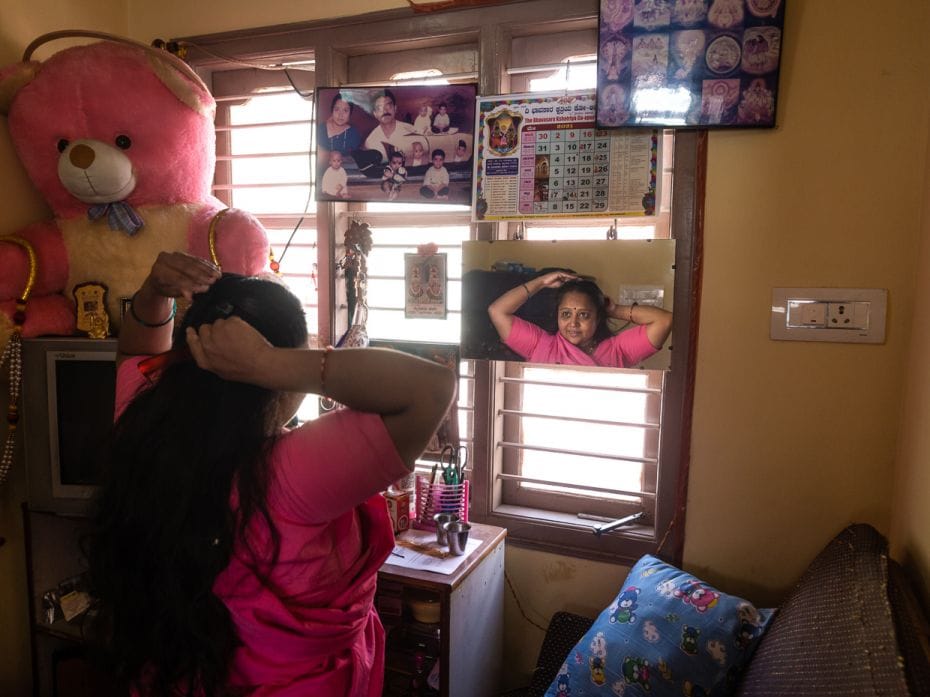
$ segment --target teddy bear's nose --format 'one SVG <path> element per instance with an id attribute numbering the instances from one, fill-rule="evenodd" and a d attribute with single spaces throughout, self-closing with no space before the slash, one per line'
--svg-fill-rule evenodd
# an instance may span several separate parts
<path id="1" fill-rule="evenodd" d="M 69 155 L 69 159 L 72 165 L 81 169 L 87 169 L 92 165 L 95 159 L 95 154 L 92 148 L 84 144 L 78 144 L 74 146 Z"/>

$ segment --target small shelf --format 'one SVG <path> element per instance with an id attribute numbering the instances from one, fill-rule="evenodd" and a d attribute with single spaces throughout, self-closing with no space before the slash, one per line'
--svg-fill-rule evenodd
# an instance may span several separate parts
<path id="1" fill-rule="evenodd" d="M 417 653 L 424 654 L 425 678 L 439 661 L 439 691 L 425 692 L 443 697 L 468 697 L 495 694 L 499 684 L 503 641 L 504 559 L 505 528 L 472 523 L 471 535 L 481 541 L 479 547 L 465 558 L 455 572 L 449 575 L 410 569 L 387 563 L 380 570 L 375 605 L 387 630 L 384 697 L 396 697 L 409 694 Z M 410 610 L 410 601 L 415 598 L 435 598 L 439 604 L 438 623 L 417 622 Z"/>
<path id="2" fill-rule="evenodd" d="M 53 636 L 57 638 L 79 642 L 84 642 L 84 637 L 83 630 L 79 623 L 72 622 L 68 622 L 64 620 L 58 620 L 51 624 L 43 622 L 35 622 L 33 626 L 35 631 Z"/>

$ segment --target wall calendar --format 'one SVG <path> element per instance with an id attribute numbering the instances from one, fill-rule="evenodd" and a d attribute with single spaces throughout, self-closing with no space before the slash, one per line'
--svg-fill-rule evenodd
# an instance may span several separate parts
<path id="1" fill-rule="evenodd" d="M 597 129 L 595 122 L 595 92 L 564 93 L 479 97 L 475 131 L 478 142 L 474 175 L 473 219 L 483 221 L 551 217 L 595 216 L 606 217 L 655 215 L 661 181 L 662 137 L 660 129 Z"/>

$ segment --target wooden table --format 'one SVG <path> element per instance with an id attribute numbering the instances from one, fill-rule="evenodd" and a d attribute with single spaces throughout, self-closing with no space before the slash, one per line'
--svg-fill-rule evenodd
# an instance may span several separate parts
<path id="1" fill-rule="evenodd" d="M 405 694 L 400 686 L 409 685 L 413 667 L 411 648 L 419 638 L 438 635 L 438 658 L 440 666 L 440 694 L 444 697 L 489 697 L 498 694 L 503 643 L 504 567 L 506 528 L 472 523 L 470 537 L 480 540 L 480 545 L 466 557 L 454 573 L 447 575 L 407 568 L 386 562 L 379 572 L 379 595 L 375 604 L 386 608 L 386 601 L 397 602 L 399 594 L 403 607 L 399 617 L 382 613 L 388 635 L 385 695 Z M 440 622 L 436 625 L 425 625 L 414 621 L 403 598 L 412 593 L 435 595 L 440 603 Z M 425 638 L 424 651 L 430 653 L 429 640 Z"/>

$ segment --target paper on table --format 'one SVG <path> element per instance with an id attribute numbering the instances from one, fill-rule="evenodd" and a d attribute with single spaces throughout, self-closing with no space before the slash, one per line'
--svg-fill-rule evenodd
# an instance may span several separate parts
<path id="1" fill-rule="evenodd" d="M 443 574 L 452 574 L 470 554 L 480 546 L 481 541 L 470 537 L 467 543 L 464 555 L 460 556 L 453 555 L 448 552 L 448 548 L 437 545 L 435 531 L 410 529 L 399 535 L 395 543 L 394 550 L 385 563 L 406 568 L 428 571 Z"/>

